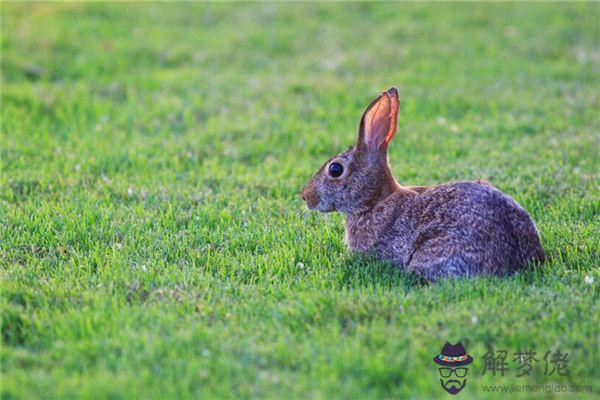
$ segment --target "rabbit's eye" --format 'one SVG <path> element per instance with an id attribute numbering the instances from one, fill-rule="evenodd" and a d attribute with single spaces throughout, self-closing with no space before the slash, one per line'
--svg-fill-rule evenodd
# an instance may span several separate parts
<path id="1" fill-rule="evenodd" d="M 343 174 L 344 170 L 343 166 L 339 163 L 335 162 L 329 165 L 329 167 L 328 172 L 331 177 L 335 178 L 339 177 Z"/>

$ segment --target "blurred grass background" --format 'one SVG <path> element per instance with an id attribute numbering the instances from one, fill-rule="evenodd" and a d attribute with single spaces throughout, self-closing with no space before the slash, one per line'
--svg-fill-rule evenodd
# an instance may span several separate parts
<path id="1" fill-rule="evenodd" d="M 598 175 L 600 16 L 598 3 L 410 4 L 378 3 L 310 4 L 6 3 L 1 4 L 1 108 L 0 247 L 2 326 L 2 398 L 221 398 L 225 397 L 310 398 L 437 398 L 443 394 L 433 359 L 445 342 L 463 342 L 474 359 L 462 398 L 503 398 L 483 391 L 482 384 L 589 384 L 595 392 L 572 395 L 594 398 L 600 389 L 598 289 L 599 208 Z M 456 179 L 486 178 L 521 203 L 535 219 L 551 260 L 541 268 L 506 279 L 480 279 L 424 285 L 386 264 L 350 256 L 343 243 L 343 217 L 306 213 L 296 193 L 325 159 L 353 144 L 361 112 L 380 91 L 398 85 L 401 97 L 399 131 L 389 150 L 396 179 L 407 185 L 433 184 Z M 516 364 L 505 377 L 481 376 L 486 349 L 536 349 L 540 361 L 547 350 L 569 352 L 569 376 L 544 376 L 543 360 L 529 377 L 516 378 Z"/>

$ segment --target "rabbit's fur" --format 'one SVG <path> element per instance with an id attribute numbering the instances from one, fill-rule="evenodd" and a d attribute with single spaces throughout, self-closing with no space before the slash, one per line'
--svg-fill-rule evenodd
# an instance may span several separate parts
<path id="1" fill-rule="evenodd" d="M 372 102 L 361 119 L 358 142 L 355 146 L 327 161 L 302 190 L 302 197 L 310 208 L 323 212 L 338 211 L 346 214 L 346 241 L 351 252 L 373 253 L 380 259 L 390 261 L 431 281 L 444 277 L 487 275 L 503 275 L 523 268 L 531 261 L 543 262 L 544 254 L 536 227 L 527 212 L 509 196 L 483 181 L 446 183 L 435 187 L 404 187 L 399 185 L 392 175 L 387 160 L 387 147 L 397 129 L 398 91 L 392 87 Z M 343 174 L 335 178 L 329 175 L 331 163 L 339 163 L 343 168 Z"/>

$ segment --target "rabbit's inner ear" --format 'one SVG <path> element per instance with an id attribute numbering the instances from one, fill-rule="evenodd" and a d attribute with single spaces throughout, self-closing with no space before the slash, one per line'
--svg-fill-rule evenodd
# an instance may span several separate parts
<path id="1" fill-rule="evenodd" d="M 370 150 L 378 150 L 385 151 L 389 143 L 395 134 L 397 127 L 397 118 L 399 105 L 398 96 L 396 88 L 392 88 L 383 93 L 369 105 L 361 120 L 359 135 L 359 145 L 365 146 Z"/>

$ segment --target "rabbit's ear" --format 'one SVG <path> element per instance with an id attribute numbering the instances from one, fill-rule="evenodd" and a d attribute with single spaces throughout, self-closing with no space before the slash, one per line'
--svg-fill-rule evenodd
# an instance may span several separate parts
<path id="1" fill-rule="evenodd" d="M 397 127 L 397 119 L 399 104 L 399 98 L 397 89 L 393 87 L 383 93 L 371 103 L 364 113 L 361 120 L 359 131 L 358 146 L 365 147 L 369 150 L 375 150 L 386 151 L 389 143 L 395 134 Z"/>

